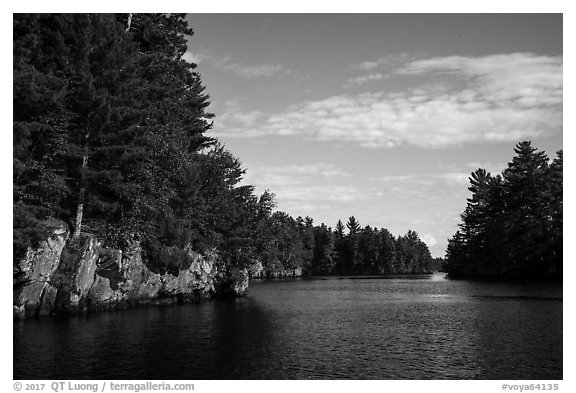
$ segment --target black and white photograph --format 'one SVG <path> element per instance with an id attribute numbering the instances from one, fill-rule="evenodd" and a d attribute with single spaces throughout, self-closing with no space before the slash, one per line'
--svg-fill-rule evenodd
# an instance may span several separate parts
<path id="1" fill-rule="evenodd" d="M 14 391 L 155 391 L 154 383 L 167 390 L 212 391 L 193 381 L 252 380 L 497 381 L 488 391 L 561 391 L 569 372 L 564 366 L 563 265 L 563 13 L 333 13 L 328 6 L 323 12 L 119 13 L 13 13 L 12 135 L 13 343 L 11 368 Z M 48 381 L 41 389 L 28 381 Z"/>

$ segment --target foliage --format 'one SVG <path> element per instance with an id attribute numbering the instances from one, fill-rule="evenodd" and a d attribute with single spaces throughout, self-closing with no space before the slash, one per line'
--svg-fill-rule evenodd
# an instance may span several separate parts
<path id="1" fill-rule="evenodd" d="M 562 150 L 557 155 L 550 165 L 549 160 L 545 153 L 531 146 L 531 142 L 525 141 L 517 144 L 514 150 L 516 154 L 501 175 L 493 176 L 481 168 L 471 174 L 469 190 L 473 193 L 462 216 L 462 222 L 457 232 L 448 242 L 446 267 L 451 276 L 515 277 L 558 277 L 562 274 Z"/>
<path id="2" fill-rule="evenodd" d="M 253 187 L 242 183 L 245 170 L 239 160 L 220 143 L 206 134 L 211 128 L 213 115 L 208 112 L 209 100 L 195 65 L 184 60 L 188 38 L 193 34 L 182 14 L 15 14 L 13 18 L 14 118 L 13 124 L 14 210 L 13 244 L 15 261 L 48 235 L 46 220 L 64 220 L 75 234 L 90 232 L 102 239 L 107 246 L 123 248 L 135 240 L 141 243 L 147 265 L 156 272 L 176 274 L 190 265 L 193 252 L 217 251 L 226 267 L 247 267 L 260 260 L 268 273 L 301 270 L 309 274 L 373 274 L 426 272 L 431 270 L 429 251 L 414 231 L 395 239 L 387 230 L 361 226 L 353 216 L 345 225 L 339 220 L 334 231 L 323 224 L 315 226 L 311 217 L 295 218 L 275 209 L 274 194 L 268 191 L 257 197 Z"/>
<path id="3" fill-rule="evenodd" d="M 157 263 L 159 269 L 185 267 L 189 260 L 175 249 L 185 250 L 192 244 L 202 249 L 216 245 L 234 231 L 243 218 L 237 216 L 233 222 L 222 218 L 247 214 L 245 209 L 238 209 L 238 205 L 253 204 L 254 197 L 251 188 L 236 187 L 243 172 L 237 159 L 205 134 L 210 128 L 212 115 L 206 111 L 209 102 L 194 65 L 183 60 L 187 39 L 192 33 L 181 14 L 139 14 L 131 16 L 128 27 L 128 15 L 100 14 L 14 14 L 14 255 L 17 260 L 26 249 L 45 237 L 44 221 L 51 218 L 64 220 L 75 231 L 77 212 L 83 210 L 82 231 L 96 234 L 112 246 L 122 247 L 131 238 L 139 239 L 147 250 L 151 266 Z"/>
<path id="4" fill-rule="evenodd" d="M 313 227 L 311 220 L 292 219 L 284 213 L 279 212 L 273 214 L 274 220 L 267 225 L 267 231 L 271 240 L 267 249 L 266 256 L 263 260 L 264 266 L 273 271 L 279 266 L 285 269 L 302 268 L 305 274 L 326 275 L 334 274 L 341 275 L 373 275 L 396 274 L 430 273 L 439 269 L 439 265 L 432 259 L 427 246 L 414 231 L 409 231 L 406 235 L 396 238 L 385 228 L 380 229 L 367 226 L 362 228 L 354 217 L 349 218 L 346 232 L 340 219 L 333 230 L 323 224 Z M 308 262 L 308 251 L 306 243 L 312 245 L 311 258 Z"/>

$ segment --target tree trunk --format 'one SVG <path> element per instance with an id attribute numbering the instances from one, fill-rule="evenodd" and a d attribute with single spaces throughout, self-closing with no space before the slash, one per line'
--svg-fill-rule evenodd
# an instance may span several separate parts
<path id="1" fill-rule="evenodd" d="M 130 12 L 128 18 L 127 22 L 127 26 L 125 30 L 127 33 L 130 30 L 132 19 L 133 14 L 131 13 Z"/>
<path id="2" fill-rule="evenodd" d="M 86 188 L 86 183 L 83 177 L 82 172 L 87 168 L 88 160 L 88 145 L 89 133 L 87 133 L 85 139 L 84 153 L 82 162 L 80 182 L 80 187 L 78 201 L 77 209 L 77 213 L 75 223 L 74 232 L 72 236 L 72 240 L 78 240 L 81 232 L 81 230 L 83 217 L 84 203 Z"/>

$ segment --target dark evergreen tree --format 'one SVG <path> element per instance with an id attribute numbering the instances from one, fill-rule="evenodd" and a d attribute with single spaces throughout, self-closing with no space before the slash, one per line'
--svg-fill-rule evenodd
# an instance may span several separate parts
<path id="1" fill-rule="evenodd" d="M 548 228 L 547 231 L 548 235 L 547 240 L 549 243 L 548 253 L 545 259 L 551 261 L 549 269 L 559 275 L 562 275 L 563 269 L 563 177 L 563 151 L 559 150 L 556 157 L 550 164 L 547 177 L 548 182 L 547 185 L 546 203 Z"/>
<path id="2" fill-rule="evenodd" d="M 360 259 L 359 255 L 360 251 L 359 242 L 359 236 L 361 231 L 361 227 L 357 220 L 356 220 L 354 216 L 351 216 L 345 226 L 348 228 L 348 233 L 346 237 L 345 260 L 345 264 L 344 273 L 349 274 L 355 274 L 359 272 L 360 268 Z"/>
<path id="3" fill-rule="evenodd" d="M 345 229 L 344 225 L 341 220 L 338 220 L 334 230 L 335 256 L 335 274 L 345 274 L 344 272 L 346 271 L 347 249 Z"/>
<path id="4" fill-rule="evenodd" d="M 300 233 L 303 243 L 303 268 L 305 272 L 311 271 L 313 262 L 315 245 L 315 236 L 313 220 L 311 217 L 307 216 L 299 223 Z"/>
<path id="5" fill-rule="evenodd" d="M 271 241 L 262 256 L 264 266 L 269 270 L 269 274 L 273 276 L 287 270 L 291 271 L 303 267 L 305 253 L 303 243 L 298 224 L 295 219 L 283 212 L 274 212 L 269 220 L 267 230 L 271 237 Z"/>
<path id="6" fill-rule="evenodd" d="M 517 144 L 514 150 L 516 154 L 501 176 L 492 177 L 481 168 L 472 174 L 470 190 L 472 194 L 462 218 L 459 230 L 449 242 L 447 250 L 446 266 L 451 276 L 475 276 L 538 277 L 561 276 L 562 268 L 562 152 L 549 166 L 547 154 L 536 150 L 528 141 Z"/>
<path id="7" fill-rule="evenodd" d="M 396 272 L 395 269 L 396 257 L 395 240 L 394 236 L 386 229 L 382 228 L 378 233 L 380 239 L 379 243 L 380 249 L 378 253 L 378 268 L 376 272 L 378 274 L 392 274 Z"/>
<path id="8" fill-rule="evenodd" d="M 380 239 L 376 230 L 369 226 L 365 226 L 360 232 L 358 240 L 358 259 L 356 272 L 364 274 L 378 274 L 378 266 L 380 247 L 379 241 Z"/>
<path id="9" fill-rule="evenodd" d="M 68 73 L 66 67 L 70 54 L 62 32 L 67 30 L 67 21 L 65 17 L 41 15 L 15 14 L 13 20 L 13 204 L 13 233 L 14 259 L 20 258 L 29 246 L 34 246 L 49 234 L 46 220 L 55 216 L 70 217 L 71 212 L 62 202 L 73 193 L 67 178 L 66 167 L 61 164 L 68 158 L 68 129 L 70 120 L 73 116 L 66 108 L 66 96 L 68 81 Z"/>
<path id="10" fill-rule="evenodd" d="M 546 251 L 547 225 L 546 209 L 542 209 L 542 195 L 545 190 L 548 167 L 548 158 L 544 152 L 540 152 L 528 142 L 520 142 L 515 149 L 516 155 L 503 173 L 505 198 L 507 202 L 506 211 L 506 220 L 509 225 L 508 236 L 512 241 L 510 255 L 510 267 L 511 271 L 527 272 L 531 275 L 537 275 L 541 273 L 543 257 Z"/>
<path id="11" fill-rule="evenodd" d="M 323 222 L 319 227 L 314 227 L 314 244 L 312 268 L 312 274 L 325 275 L 334 273 L 335 268 L 334 253 L 335 246 L 334 245 L 334 235 L 331 229 L 326 227 Z"/>

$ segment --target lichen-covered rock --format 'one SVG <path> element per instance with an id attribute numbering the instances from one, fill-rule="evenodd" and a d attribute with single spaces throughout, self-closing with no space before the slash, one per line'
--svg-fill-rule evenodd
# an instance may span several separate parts
<path id="1" fill-rule="evenodd" d="M 110 281 L 110 287 L 115 290 L 119 288 L 119 284 L 123 279 L 120 270 L 123 266 L 122 261 L 123 254 L 121 250 L 101 248 L 99 254 L 96 270 L 97 275 L 106 278 Z"/>
<path id="2" fill-rule="evenodd" d="M 13 318 L 122 308 L 140 304 L 160 304 L 178 301 L 194 301 L 211 297 L 215 295 L 238 296 L 245 294 L 249 283 L 249 274 L 247 269 L 232 269 L 227 274 L 216 252 L 210 252 L 203 255 L 187 250 L 192 258 L 189 268 L 180 270 L 177 275 L 166 273 L 162 275 L 149 270 L 142 258 L 143 251 L 139 243 L 134 241 L 125 251 L 103 247 L 96 237 L 84 234 L 79 240 L 68 241 L 68 230 L 64 227 L 58 227 L 51 239 L 43 243 L 38 250 L 28 252 L 26 258 L 14 268 L 14 297 Z"/>
<path id="3" fill-rule="evenodd" d="M 217 257 L 215 254 L 208 254 L 204 256 L 200 254 L 191 252 L 193 260 L 190 266 L 186 269 L 180 270 L 177 276 L 167 273 L 161 276 L 162 286 L 161 293 L 167 296 L 174 296 L 182 298 L 204 298 L 212 296 L 215 291 L 215 281 L 217 280 L 218 270 L 216 265 Z"/>
<path id="4" fill-rule="evenodd" d="M 13 318 L 16 319 L 24 319 L 25 317 L 25 306 L 23 305 L 13 305 Z"/>
<path id="5" fill-rule="evenodd" d="M 58 266 L 60 256 L 68 238 L 69 232 L 66 226 L 62 223 L 57 223 L 52 235 L 45 241 L 41 242 L 38 248 L 34 250 L 29 249 L 23 259 L 14 267 L 14 284 L 32 281 L 48 281 L 51 276 Z"/>
<path id="6" fill-rule="evenodd" d="M 185 292 L 194 291 L 199 291 L 207 293 L 215 291 L 214 283 L 217 271 L 214 255 L 209 255 L 205 257 L 199 254 L 195 254 L 193 261 L 188 269 L 180 272 L 179 279 L 181 290 Z"/>
<path id="7" fill-rule="evenodd" d="M 304 274 L 302 268 L 298 267 L 299 268 L 291 269 L 270 269 L 266 271 L 265 276 L 268 278 L 281 278 L 296 277 L 300 277 Z"/>
<path id="8" fill-rule="evenodd" d="M 49 307 L 47 308 L 43 297 L 46 288 L 50 287 L 50 291 L 46 299 L 51 299 L 54 293 L 49 284 L 50 279 L 57 268 L 59 264 L 62 251 L 66 244 L 69 234 L 67 227 L 63 223 L 57 222 L 52 224 L 54 225 L 53 234 L 45 241 L 41 242 L 37 249 L 29 249 L 24 258 L 13 268 L 13 312 L 15 318 L 38 315 L 42 309 L 43 314 L 49 312 Z"/>
<path id="9" fill-rule="evenodd" d="M 161 287 L 161 283 L 159 275 L 151 271 L 144 263 L 142 259 L 142 250 L 139 243 L 134 243 L 130 248 L 128 252 L 124 253 L 120 261 L 119 272 L 122 279 L 118 285 L 118 289 L 123 293 L 128 301 L 135 303 L 145 299 L 152 299 L 156 298 Z"/>
<path id="10" fill-rule="evenodd" d="M 157 298 L 161 287 L 161 281 L 159 275 L 150 271 L 142 261 L 141 246 L 135 242 L 125 254 L 120 250 L 101 250 L 101 257 L 97 263 L 96 280 L 88 295 L 89 303 L 89 309 L 96 310 L 116 308 L 121 308 L 146 302 Z"/>
<path id="11" fill-rule="evenodd" d="M 248 273 L 250 278 L 264 278 L 265 276 L 265 270 L 263 265 L 261 261 L 257 260 L 249 266 L 248 271 Z"/>
<path id="12" fill-rule="evenodd" d="M 58 290 L 49 283 L 44 289 L 42 296 L 40 305 L 38 309 L 38 316 L 44 316 L 51 315 L 54 311 L 54 306 L 56 299 Z"/>
<path id="13" fill-rule="evenodd" d="M 68 245 L 62 252 L 60 263 L 53 276 L 50 281 L 52 285 L 56 287 L 58 291 L 55 301 L 55 312 L 60 313 L 87 311 L 87 294 L 94 284 L 95 278 L 96 266 L 99 256 L 99 248 L 100 244 L 96 238 L 92 236 L 85 236 L 80 239 Z"/>
<path id="14" fill-rule="evenodd" d="M 25 316 L 32 316 L 37 315 L 37 313 L 41 304 L 42 295 L 48 283 L 45 281 L 32 281 L 28 284 L 23 286 L 14 292 L 14 305 L 22 309 Z"/>
<path id="15" fill-rule="evenodd" d="M 159 293 L 162 287 L 162 283 L 161 278 L 159 274 L 150 273 L 142 283 L 138 286 L 134 292 L 132 292 L 132 297 L 136 299 L 141 302 L 155 299 L 159 297 Z"/>
<path id="16" fill-rule="evenodd" d="M 88 295 L 88 302 L 90 309 L 98 310 L 99 309 L 106 309 L 111 307 L 111 305 L 120 301 L 121 293 L 112 289 L 108 278 L 97 275 L 95 282 L 90 291 Z"/>
<path id="17" fill-rule="evenodd" d="M 134 243 L 127 252 L 116 257 L 111 257 L 111 251 L 107 251 L 108 256 L 100 259 L 96 273 L 96 280 L 89 294 L 89 309 L 105 309 L 128 306 L 143 303 L 164 303 L 163 298 L 168 302 L 172 301 L 195 300 L 212 297 L 215 292 L 215 281 L 217 277 L 217 270 L 214 257 L 211 253 L 206 257 L 190 251 L 193 261 L 188 269 L 180 270 L 177 276 L 166 272 L 162 275 L 152 272 L 145 264 L 142 259 L 142 249 L 138 243 Z"/>
<path id="18" fill-rule="evenodd" d="M 228 284 L 226 289 L 225 287 L 225 293 L 232 296 L 241 296 L 246 295 L 249 284 L 249 275 L 247 269 L 232 268 L 229 272 L 228 277 Z"/>

